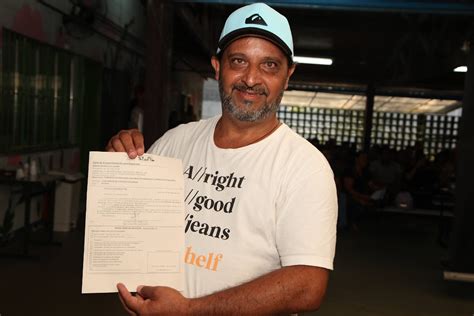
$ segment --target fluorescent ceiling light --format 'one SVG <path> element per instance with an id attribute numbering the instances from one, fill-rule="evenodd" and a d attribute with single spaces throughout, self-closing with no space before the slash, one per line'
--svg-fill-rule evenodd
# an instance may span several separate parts
<path id="1" fill-rule="evenodd" d="M 298 56 L 294 56 L 293 59 L 296 63 L 308 64 L 325 65 L 332 65 L 332 59 L 328 58 L 324 58 L 308 57 Z"/>
<path id="2" fill-rule="evenodd" d="M 467 72 L 467 66 L 460 66 L 456 68 L 455 67 L 454 72 Z"/>

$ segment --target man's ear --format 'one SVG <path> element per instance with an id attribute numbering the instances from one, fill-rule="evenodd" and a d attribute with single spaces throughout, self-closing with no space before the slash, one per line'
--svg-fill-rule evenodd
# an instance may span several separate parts
<path id="1" fill-rule="evenodd" d="M 219 59 L 215 56 L 212 56 L 211 61 L 212 67 L 214 68 L 215 74 L 215 79 L 218 80 L 219 80 L 219 75 L 220 63 Z"/>
<path id="2" fill-rule="evenodd" d="M 288 87 L 288 85 L 290 77 L 292 76 L 296 68 L 296 63 L 293 63 L 289 68 L 287 73 L 287 77 L 285 85 L 285 91 Z"/>

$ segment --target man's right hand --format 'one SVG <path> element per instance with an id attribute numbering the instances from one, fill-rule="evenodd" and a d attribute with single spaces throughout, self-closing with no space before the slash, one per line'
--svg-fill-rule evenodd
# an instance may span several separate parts
<path id="1" fill-rule="evenodd" d="M 123 130 L 121 131 L 110 139 L 105 149 L 109 152 L 127 152 L 129 158 L 133 159 L 144 154 L 144 141 L 143 134 L 136 129 L 132 129 L 128 130 Z"/>

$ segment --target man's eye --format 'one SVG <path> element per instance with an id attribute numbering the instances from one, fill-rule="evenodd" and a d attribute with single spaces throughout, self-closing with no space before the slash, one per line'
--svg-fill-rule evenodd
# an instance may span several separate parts
<path id="1" fill-rule="evenodd" d="M 244 62 L 244 60 L 240 58 L 234 58 L 233 60 L 232 58 L 232 63 L 237 64 L 243 64 Z"/>
<path id="2" fill-rule="evenodd" d="M 274 62 L 266 62 L 265 65 L 267 68 L 276 68 L 277 66 L 278 65 Z"/>

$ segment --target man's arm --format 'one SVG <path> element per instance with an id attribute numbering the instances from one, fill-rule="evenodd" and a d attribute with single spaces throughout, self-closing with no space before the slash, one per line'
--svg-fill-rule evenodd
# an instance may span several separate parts
<path id="1" fill-rule="evenodd" d="M 176 314 L 193 315 L 201 314 L 206 315 L 254 315 L 277 314 L 287 314 L 306 311 L 317 310 L 320 306 L 326 291 L 329 273 L 327 269 L 311 266 L 299 265 L 284 267 L 247 283 L 199 298 L 189 299 L 184 298 L 179 292 L 167 287 L 142 287 L 137 290 L 138 295 L 132 296 L 123 285 L 119 285 L 119 294 L 124 305 L 131 315 L 151 314 L 156 315 Z"/>

